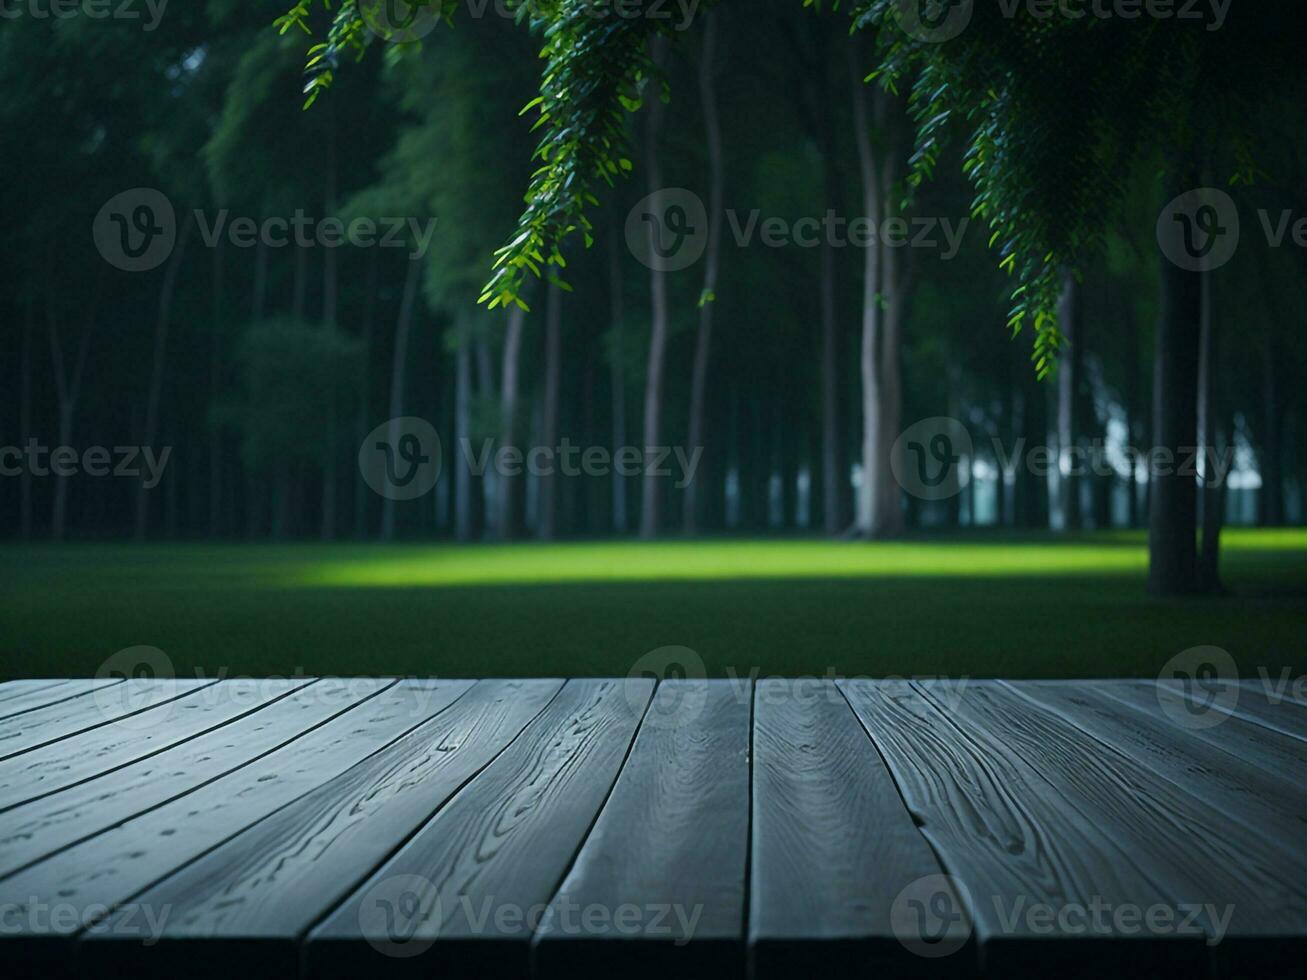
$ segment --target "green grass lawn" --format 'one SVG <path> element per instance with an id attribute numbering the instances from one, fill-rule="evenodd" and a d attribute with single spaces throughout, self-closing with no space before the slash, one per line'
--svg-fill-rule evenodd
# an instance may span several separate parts
<path id="1" fill-rule="evenodd" d="M 1171 655 L 1194 645 L 1218 645 L 1233 653 L 1247 675 L 1307 666 L 1307 531 L 1227 531 L 1223 567 L 1230 597 L 1156 602 L 1145 595 L 1146 550 L 1140 534 L 957 536 L 878 544 L 800 540 L 481 546 L 423 545 L 89 545 L 0 547 L 0 677 L 91 675 L 108 655 L 127 646 L 150 645 L 166 651 L 180 674 L 412 674 L 425 676 L 624 675 L 641 655 L 668 644 L 693 648 L 715 676 L 822 674 L 1043 677 L 1152 676 Z"/>

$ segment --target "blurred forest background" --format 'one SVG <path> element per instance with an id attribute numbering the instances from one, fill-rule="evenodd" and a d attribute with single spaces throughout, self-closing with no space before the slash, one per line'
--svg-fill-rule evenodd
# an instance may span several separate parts
<path id="1" fill-rule="evenodd" d="M 1123 452 L 1151 445 L 1159 268 L 1155 224 L 1168 196 L 1155 160 L 1119 176 L 1128 198 L 1098 258 L 1067 280 L 1064 327 L 1070 341 L 1051 377 L 1037 381 L 1029 331 L 1009 336 L 1010 285 L 981 221 L 969 221 L 974 195 L 956 151 L 899 213 L 914 131 L 904 102 L 860 81 L 876 64 L 869 40 L 849 38 L 847 14 L 805 10 L 798 1 L 724 4 L 660 51 L 672 95 L 630 115 L 634 168 L 596 208 L 593 247 L 568 242 L 567 290 L 536 282 L 526 312 L 477 306 L 496 249 L 512 235 L 533 166 L 532 118 L 520 111 L 539 92 L 539 38 L 503 16 L 461 16 L 425 37 L 420 55 L 339 65 L 334 91 L 303 112 L 306 37 L 271 28 L 286 0 L 172 2 L 150 31 L 142 21 L 16 17 L 0 23 L 0 208 L 7 232 L 0 239 L 0 445 L 172 447 L 162 480 L 37 477 L 28 469 L 0 480 L 1 535 L 13 541 L 486 541 L 699 536 L 911 537 L 960 530 L 1122 532 L 1147 526 L 1148 472 Z M 1232 453 L 1233 469 L 1206 505 L 1227 525 L 1295 526 L 1307 518 L 1307 340 L 1302 327 L 1307 249 L 1269 246 L 1256 215 L 1306 217 L 1300 105 L 1269 95 L 1265 114 L 1273 139 L 1257 186 L 1229 188 L 1244 218 L 1243 241 L 1233 260 L 1209 277 L 1212 324 L 1205 443 Z M 479 475 L 460 463 L 462 445 L 639 447 L 704 447 L 694 481 L 604 475 Z M 919 418 L 960 419 L 975 443 L 963 492 L 935 502 L 905 492 L 885 474 L 866 478 L 864 438 L 869 416 L 891 438 Z M 682 271 L 653 271 L 629 249 L 625 230 L 633 205 L 660 186 L 692 190 L 721 225 L 704 258 Z M 359 447 L 369 432 L 396 415 L 429 419 L 444 444 L 444 471 L 432 494 L 407 502 L 375 494 L 359 476 Z M 105 203 L 134 187 L 159 189 L 176 208 L 177 242 L 166 261 L 148 272 L 125 272 L 103 259 L 91 231 Z M 406 218 L 401 248 L 206 241 L 216 220 L 295 218 Z M 868 250 L 824 237 L 768 245 L 761 222 L 864 216 L 874 206 L 880 219 L 933 220 L 933 245 Z M 998 449 L 1104 446 L 1111 467 L 1082 477 L 1004 470 Z M 880 332 L 877 416 L 864 401 L 862 347 L 869 315 Z M 942 224 L 966 231 L 952 255 Z M 1131 575 L 1142 574 L 1138 535 L 1132 541 Z M 434 220 L 429 248 L 411 236 Z"/>

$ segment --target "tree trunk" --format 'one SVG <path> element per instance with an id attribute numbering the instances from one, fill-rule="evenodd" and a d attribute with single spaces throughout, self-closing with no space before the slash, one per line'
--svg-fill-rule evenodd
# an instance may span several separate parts
<path id="1" fill-rule="evenodd" d="M 541 442 L 551 450 L 557 450 L 560 424 L 561 374 L 561 291 L 556 284 L 550 283 L 547 294 L 543 401 Z M 554 464 L 540 474 L 537 534 L 541 539 L 552 540 L 556 537 L 558 525 L 558 463 L 556 458 Z"/>
<path id="2" fill-rule="evenodd" d="M 31 437 L 32 353 L 33 332 L 35 315 L 35 289 L 29 284 L 26 294 L 26 303 L 23 324 L 22 350 L 20 368 L 19 441 L 21 446 L 26 447 Z M 22 540 L 29 540 L 32 534 L 32 500 L 30 467 L 24 466 L 20 474 L 19 532 Z"/>
<path id="3" fill-rule="evenodd" d="M 1170 451 L 1172 464 L 1153 474 L 1150 482 L 1149 591 L 1156 596 L 1180 596 L 1194 593 L 1197 587 L 1196 516 L 1196 487 L 1194 475 L 1177 472 L 1184 451 L 1195 446 L 1197 434 L 1197 389 L 1202 307 L 1201 273 L 1184 270 L 1162 256 L 1160 312 L 1155 356 L 1154 417 L 1154 452 Z M 1175 246 L 1179 248 L 1180 226 L 1165 229 L 1165 233 L 1176 237 Z M 1179 179 L 1176 194 L 1196 181 Z"/>
<path id="4" fill-rule="evenodd" d="M 715 293 L 719 271 L 721 226 L 724 192 L 724 175 L 721 131 L 714 77 L 714 62 L 717 18 L 710 14 L 706 22 L 699 72 L 700 98 L 704 114 L 710 188 L 708 210 L 709 219 L 704 282 L 699 304 L 699 324 L 692 373 L 689 426 L 686 451 L 693 454 L 704 446 L 708 365 L 710 359 Z M 685 488 L 684 530 L 689 536 L 698 533 L 701 524 L 703 479 L 697 469 Z"/>
<path id="5" fill-rule="evenodd" d="M 653 262 L 650 274 L 651 306 L 651 328 L 646 380 L 643 427 L 643 466 L 640 536 L 647 539 L 657 537 L 661 531 L 662 519 L 661 478 L 649 464 L 650 454 L 655 452 L 661 441 L 661 417 L 664 373 L 668 328 L 666 273 Z M 665 210 L 660 199 L 663 190 L 657 143 L 663 115 L 663 103 L 656 94 L 651 98 L 646 121 L 645 154 L 654 214 L 663 214 Z M 658 37 L 653 42 L 655 64 L 662 64 L 666 49 L 666 38 Z M 659 231 L 656 222 L 649 223 L 651 254 L 656 255 Z"/>
<path id="6" fill-rule="evenodd" d="M 324 423 L 327 435 L 328 454 L 322 469 L 321 528 L 321 540 L 333 540 L 336 530 L 337 488 L 336 458 L 337 440 L 337 416 L 336 393 L 334 386 L 328 391 Z M 338 273 L 337 250 L 331 247 L 323 247 L 323 325 L 330 332 L 336 328 L 338 316 Z M 326 157 L 324 169 L 325 193 L 324 211 L 326 216 L 334 216 L 337 205 L 337 153 L 335 121 L 330 105 L 327 109 L 328 119 Z"/>
<path id="7" fill-rule="evenodd" d="M 455 328 L 457 339 L 455 366 L 455 444 L 451 458 L 457 460 L 462 446 L 470 445 L 470 426 L 472 383 L 472 355 L 469 331 L 465 320 L 461 319 Z M 467 465 L 456 465 L 454 474 L 455 496 L 455 536 L 461 543 L 472 540 L 472 473 Z"/>
<path id="8" fill-rule="evenodd" d="M 396 326 L 396 336 L 392 364 L 390 388 L 389 416 L 392 421 L 403 416 L 405 395 L 405 382 L 408 345 L 415 312 L 416 300 L 422 269 L 422 260 L 410 258 Z M 386 497 L 383 503 L 381 537 L 383 541 L 392 541 L 395 535 L 396 501 L 391 497 Z M 398 443 L 397 435 L 391 439 L 392 446 Z"/>
<path id="9" fill-rule="evenodd" d="M 614 340 L 610 352 L 610 378 L 612 409 L 612 452 L 617 453 L 626 444 L 627 436 L 626 416 L 624 343 L 624 305 L 618 239 L 615 224 L 610 221 L 609 236 L 609 268 L 610 312 Z M 612 521 L 614 531 L 623 535 L 627 529 L 627 477 L 614 465 L 612 473 Z"/>
<path id="10" fill-rule="evenodd" d="M 371 427 L 368 423 L 371 410 L 371 355 L 375 322 L 376 300 L 379 283 L 379 249 L 370 249 L 369 268 L 364 301 L 364 313 L 361 327 L 362 369 L 357 388 L 358 401 L 355 425 L 355 444 L 361 445 Z M 370 492 L 363 481 L 355 479 L 353 483 L 354 488 L 354 536 L 361 539 L 367 536 Z"/>
<path id="11" fill-rule="evenodd" d="M 222 306 L 224 282 L 223 251 L 220 243 L 213 246 L 213 308 L 212 339 L 209 370 L 209 402 L 212 407 L 220 401 L 222 384 L 223 329 Z M 211 537 L 218 537 L 221 533 L 222 494 L 222 433 L 219 427 L 211 423 L 209 437 L 209 532 Z"/>
<path id="12" fill-rule="evenodd" d="M 500 391 L 501 419 L 500 450 L 516 447 L 520 354 L 526 312 L 514 304 L 508 311 L 502 363 L 502 378 Z M 501 472 L 498 476 L 498 492 L 496 526 L 498 537 L 502 540 L 512 540 L 521 533 L 521 477 Z"/>
<path id="13" fill-rule="evenodd" d="M 900 537 L 905 531 L 901 488 L 894 475 L 891 456 L 901 429 L 902 403 L 901 349 L 904 302 L 910 270 L 899 271 L 898 253 L 894 248 L 886 246 L 883 253 L 881 269 L 885 307 L 883 321 L 883 344 L 880 360 L 880 428 L 875 485 L 877 500 L 872 534 L 879 539 Z M 893 143 L 881 170 L 883 207 L 886 218 L 895 218 L 899 212 L 892 202 L 893 185 L 897 177 L 898 144 Z"/>
<path id="14" fill-rule="evenodd" d="M 79 343 L 75 365 L 70 377 L 66 369 L 58 333 L 56 313 L 52 307 L 47 310 L 50 344 L 58 407 L 58 446 L 71 445 L 73 424 L 91 341 L 98 322 L 98 305 L 104 279 L 102 270 L 98 276 L 88 318 L 87 327 Z M 66 529 L 68 478 L 57 475 L 52 509 L 51 538 L 56 542 L 64 540 Z"/>
<path id="15" fill-rule="evenodd" d="M 1198 445 L 1203 463 L 1203 475 L 1199 503 L 1202 535 L 1198 575 L 1199 590 L 1206 593 L 1219 593 L 1222 589 L 1219 572 L 1219 541 L 1222 523 L 1224 498 L 1223 483 L 1215 481 L 1212 466 L 1213 454 L 1221 451 L 1221 439 L 1215 428 L 1216 407 L 1218 399 L 1214 390 L 1215 364 L 1217 356 L 1211 272 L 1201 273 L 1201 299 L 1197 415 Z"/>
<path id="16" fill-rule="evenodd" d="M 1284 509 L 1283 424 L 1279 402 L 1279 373 L 1272 338 L 1264 338 L 1262 363 L 1263 375 L 1262 391 L 1264 420 L 1260 466 L 1262 484 L 1259 497 L 1260 505 L 1259 521 L 1263 526 L 1276 527 L 1284 523 Z"/>
<path id="17" fill-rule="evenodd" d="M 1070 272 L 1065 272 L 1062 281 L 1062 291 L 1058 306 L 1059 327 L 1068 344 L 1058 364 L 1058 391 L 1059 503 L 1063 530 L 1078 530 L 1082 525 L 1080 498 L 1080 479 L 1070 471 L 1081 464 L 1073 454 L 1079 439 L 1079 389 L 1082 366 L 1082 349 L 1079 326 L 1079 304 L 1077 284 Z"/>
<path id="18" fill-rule="evenodd" d="M 860 357 L 862 433 L 861 450 L 862 478 L 858 489 L 855 521 L 858 534 L 871 538 L 878 526 L 877 506 L 880 500 L 879 488 L 882 453 L 881 395 L 880 336 L 882 310 L 880 303 L 882 246 L 879 235 L 864 250 Z M 854 129 L 862 188 L 864 217 L 880 229 L 884 206 L 878 161 L 871 142 L 865 84 L 859 73 L 850 46 L 849 77 L 853 92 Z M 884 121 L 878 96 L 878 122 Z M 832 389 L 831 379 L 826 378 L 823 382 Z"/>
<path id="19" fill-rule="evenodd" d="M 188 212 L 166 270 L 161 288 L 154 338 L 151 379 L 146 408 L 142 447 L 153 447 L 158 434 L 160 409 L 168 340 L 177 281 L 195 223 L 193 212 Z M 136 499 L 135 538 L 142 541 L 147 533 L 149 493 L 142 482 L 138 487 Z"/>

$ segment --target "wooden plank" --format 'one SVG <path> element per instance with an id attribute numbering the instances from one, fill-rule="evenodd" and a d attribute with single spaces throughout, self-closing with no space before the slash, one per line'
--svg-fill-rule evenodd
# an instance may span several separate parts
<path id="1" fill-rule="evenodd" d="M 1236 715 L 1230 715 L 1217 726 L 1187 729 L 1192 738 L 1234 753 L 1245 763 L 1259 769 L 1262 773 L 1297 788 L 1302 784 L 1301 773 L 1307 770 L 1307 743 Z M 1118 681 L 1099 687 L 1104 694 L 1131 707 L 1150 713 L 1159 712 L 1161 700 L 1171 696 L 1159 685 L 1145 682 Z"/>
<path id="2" fill-rule="evenodd" d="M 175 700 L 191 695 L 216 681 L 210 680 L 176 679 L 149 680 L 129 679 L 92 688 L 86 695 L 23 713 L 0 723 L 0 761 L 113 722 L 123 723 L 146 712 L 152 712 L 147 719 L 136 718 L 135 725 L 165 724 L 171 712 L 169 707 Z"/>
<path id="3" fill-rule="evenodd" d="M 1229 818 L 1209 804 L 1165 779 L 1135 760 L 999 683 L 972 681 L 954 707 L 960 722 L 989 732 L 992 739 L 1030 761 L 1053 789 L 1077 801 L 1082 818 L 1104 829 L 1124 854 L 1111 860 L 1114 866 L 1129 864 L 1166 888 L 1171 910 L 1202 908 L 1199 918 L 1213 943 L 1212 951 L 1224 972 L 1245 976 L 1272 974 L 1307 951 L 1307 863 Z M 1127 901 L 1136 906 L 1150 903 L 1127 893 Z"/>
<path id="4" fill-rule="evenodd" d="M 727 681 L 686 680 L 661 682 L 624 768 L 572 868 L 544 914 L 535 938 L 534 971 L 543 976 L 614 976 L 704 978 L 743 978 L 745 971 L 744 919 L 749 827 L 749 757 L 752 684 Z"/>
<path id="5" fill-rule="evenodd" d="M 0 762 L 0 811 L 7 810 L 140 760 L 216 728 L 280 698 L 309 683 L 308 679 L 290 680 L 230 680 L 212 686 L 177 702 L 165 724 L 145 727 L 111 725 L 94 729 Z"/>
<path id="6" fill-rule="evenodd" d="M 943 698 L 928 698 L 909 682 L 845 681 L 840 686 L 895 776 L 905 803 L 951 877 L 904 891 L 899 916 L 892 920 L 896 934 L 913 950 L 958 960 L 955 969 L 975 969 L 964 942 L 969 926 L 959 916 L 965 910 L 974 926 L 986 975 L 1006 977 L 1047 976 L 1101 977 L 1143 969 L 1165 976 L 1177 971 L 1199 976 L 1207 961 L 1202 933 L 1176 938 L 1127 936 L 1110 921 L 1101 922 L 1092 911 L 1105 903 L 1112 908 L 1163 905 L 1175 902 L 1153 877 L 1141 871 L 1129 849 L 1087 809 L 1077 795 L 1050 783 L 1030 764 L 1030 757 Z M 1046 923 L 1044 909 L 1056 914 L 1082 912 L 1083 933 L 1055 942 L 1056 922 Z M 966 703 L 978 682 L 969 682 L 958 704 Z"/>
<path id="7" fill-rule="evenodd" d="M 899 894 L 918 881 L 944 872 L 905 807 L 890 773 L 834 681 L 763 681 L 757 685 L 754 709 L 752 831 L 749 928 L 753 978 L 784 980 L 807 973 L 816 962 L 831 976 L 943 976 L 939 961 L 916 956 L 895 936 L 890 910 Z"/>
<path id="8" fill-rule="evenodd" d="M 379 690 L 374 682 L 318 680 L 277 703 L 274 710 L 257 712 L 216 730 L 201 740 L 188 742 L 100 777 L 6 812 L 0 825 L 0 879 L 60 850 L 179 797 L 289 743 Z"/>
<path id="9" fill-rule="evenodd" d="M 42 679 L 44 680 L 17 680 L 6 682 L 0 686 L 0 719 L 8 718 L 21 713 L 85 693 L 68 680 Z"/>
<path id="10" fill-rule="evenodd" d="M 87 695 L 106 687 L 124 682 L 120 676 L 94 679 L 48 679 L 18 680 L 7 682 L 0 689 L 0 719 L 4 719 L 33 710 Z"/>
<path id="11" fill-rule="evenodd" d="M 354 691 L 379 691 L 358 704 L 352 702 L 329 721 L 286 746 L 184 796 L 59 853 L 0 881 L 0 906 L 21 928 L 0 933 L 0 953 L 17 957 L 46 974 L 71 967 L 71 938 L 90 924 L 172 872 L 387 745 L 447 706 L 466 690 L 470 682 L 370 682 L 359 680 L 349 683 Z M 68 911 L 62 916 L 42 916 L 38 911 L 52 901 Z M 138 915 L 166 911 L 139 905 Z"/>
<path id="12" fill-rule="evenodd" d="M 521 736 L 314 931 L 304 947 L 304 977 L 354 978 L 384 970 L 387 977 L 524 978 L 529 975 L 529 940 L 534 926 L 588 832 L 621 767 L 653 689 L 652 680 L 570 680 L 547 709 L 528 726 Z"/>
<path id="13" fill-rule="evenodd" d="M 143 918 L 127 911 L 85 934 L 77 958 L 84 976 L 207 977 L 282 978 L 297 973 L 300 937 L 374 870 L 462 786 L 511 743 L 561 689 L 561 680 L 481 681 L 454 704 L 401 739 L 240 834 L 138 897 L 134 903 L 170 909 L 165 928 L 153 935 Z"/>
<path id="14" fill-rule="evenodd" d="M 1216 807 L 1229 819 L 1237 821 L 1302 860 L 1301 840 L 1307 839 L 1307 787 L 1272 777 L 1228 749 L 1195 737 L 1192 730 L 1175 725 L 1154 701 L 1152 712 L 1127 706 L 1106 693 L 1120 684 L 1111 682 L 1026 682 L 1008 687 L 1027 699 L 1065 717 L 1068 721 L 1137 761 L 1184 790 Z"/>
<path id="15" fill-rule="evenodd" d="M 1269 728 L 1302 740 L 1307 740 L 1307 710 L 1290 696 L 1277 696 L 1273 698 L 1260 681 L 1245 681 L 1240 684 L 1240 694 L 1234 711 Z"/>

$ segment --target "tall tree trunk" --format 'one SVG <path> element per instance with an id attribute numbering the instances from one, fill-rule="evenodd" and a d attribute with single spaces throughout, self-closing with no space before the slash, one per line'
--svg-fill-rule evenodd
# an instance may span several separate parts
<path id="1" fill-rule="evenodd" d="M 617 454 L 627 443 L 625 380 L 624 323 L 625 312 L 617 230 L 610 219 L 609 234 L 609 272 L 610 310 L 613 338 L 610 354 L 610 379 L 612 410 L 612 451 Z M 621 535 L 626 532 L 628 523 L 627 508 L 627 477 L 614 465 L 612 473 L 612 519 L 614 531 Z"/>
<path id="2" fill-rule="evenodd" d="M 647 539 L 656 537 L 661 533 L 662 517 L 662 479 L 650 463 L 650 454 L 656 452 L 661 442 L 661 418 L 665 361 L 668 330 L 668 305 L 665 272 L 654 262 L 650 271 L 651 316 L 650 344 L 647 365 L 643 427 L 643 465 L 640 536 Z M 663 189 L 658 146 L 664 107 L 660 98 L 656 94 L 651 98 L 646 120 L 645 146 L 646 164 L 653 201 L 652 210 L 657 216 L 666 213 L 661 200 Z M 654 63 L 660 66 L 665 59 L 666 38 L 658 37 L 652 42 Z M 650 222 L 651 255 L 657 255 L 659 229 L 656 222 Z"/>
<path id="3" fill-rule="evenodd" d="M 1127 447 L 1132 448 L 1140 445 L 1141 428 L 1138 416 L 1140 399 L 1138 337 L 1138 327 L 1132 310 L 1126 317 L 1126 352 L 1124 404 L 1126 436 Z M 1140 505 L 1135 460 L 1129 458 L 1129 472 L 1125 480 L 1127 495 L 1127 506 L 1126 519 L 1128 527 L 1135 528 L 1139 526 Z"/>
<path id="4" fill-rule="evenodd" d="M 362 363 L 363 367 L 357 389 L 358 399 L 355 424 L 355 444 L 360 446 L 370 428 L 368 423 L 371 410 L 371 355 L 373 344 L 377 293 L 379 284 L 380 249 L 369 249 L 369 266 L 364 303 L 364 313 L 361 327 Z M 354 488 L 354 536 L 361 539 L 367 536 L 370 493 L 363 480 L 354 479 L 353 484 Z"/>
<path id="5" fill-rule="evenodd" d="M 878 525 L 877 511 L 882 453 L 881 395 L 880 336 L 882 310 L 880 302 L 882 246 L 878 235 L 864 250 L 860 357 L 862 433 L 861 450 L 862 478 L 857 492 L 856 527 L 860 535 L 871 538 Z M 880 229 L 883 212 L 882 188 L 877 157 L 871 141 L 865 85 L 857 70 L 852 46 L 849 55 L 849 77 L 853 92 L 854 129 L 862 188 L 864 217 Z M 883 122 L 879 92 L 876 105 L 878 122 Z M 832 388 L 829 377 L 823 381 Z"/>
<path id="6" fill-rule="evenodd" d="M 337 444 L 337 415 L 336 392 L 334 385 L 327 392 L 324 425 L 327 437 L 328 453 L 322 468 L 321 527 L 321 540 L 333 540 L 336 532 L 337 488 L 336 456 Z M 338 270 L 337 249 L 330 247 L 323 247 L 323 325 L 329 331 L 335 331 L 338 319 Z M 327 106 L 328 117 L 326 159 L 324 167 L 325 194 L 324 211 L 326 216 L 334 216 L 337 205 L 337 152 L 336 129 L 332 108 Z"/>
<path id="7" fill-rule="evenodd" d="M 1178 472 L 1183 452 L 1197 443 L 1197 389 L 1202 307 L 1201 274 L 1185 270 L 1160 255 L 1161 300 L 1155 359 L 1154 405 L 1154 452 L 1170 451 L 1173 465 L 1153 474 L 1150 482 L 1149 591 L 1158 597 L 1193 594 L 1197 587 L 1196 514 L 1196 483 L 1193 475 Z M 1185 187 L 1199 186 L 1195 180 L 1179 175 L 1172 196 L 1178 195 Z M 1179 224 L 1162 232 L 1175 237 L 1174 247 L 1181 248 Z"/>
<path id="8" fill-rule="evenodd" d="M 1210 272 L 1201 273 L 1201 302 L 1197 408 L 1198 447 L 1203 461 L 1203 474 L 1199 503 L 1202 534 L 1198 575 L 1199 589 L 1206 593 L 1219 593 L 1222 589 L 1219 571 L 1219 542 L 1223 518 L 1224 482 L 1215 480 L 1212 463 L 1216 453 L 1222 452 L 1222 439 L 1216 430 L 1215 422 L 1219 400 L 1214 390 L 1217 351 L 1215 331 L 1215 314 L 1212 294 L 1213 280 Z"/>
<path id="9" fill-rule="evenodd" d="M 158 434 L 160 408 L 166 360 L 167 343 L 171 325 L 173 306 L 178 276 L 186 254 L 189 241 L 195 226 L 194 213 L 188 211 L 179 234 L 176 246 L 169 260 L 161 288 L 154 338 L 151 378 L 146 407 L 142 446 L 153 448 Z M 147 533 L 149 493 L 142 478 L 136 497 L 135 538 L 142 541 Z"/>
<path id="10" fill-rule="evenodd" d="M 455 328 L 456 335 L 455 378 L 455 444 L 452 458 L 457 459 L 461 446 L 470 445 L 471 432 L 470 427 L 472 385 L 472 352 L 468 326 L 465 318 L 461 318 Z M 461 542 L 470 541 L 473 536 L 472 473 L 467 465 L 456 465 L 454 474 L 455 492 L 455 537 Z"/>
<path id="11" fill-rule="evenodd" d="M 893 247 L 885 246 L 881 263 L 882 291 L 884 296 L 883 343 L 880 360 L 880 427 L 875 485 L 877 497 L 873 535 L 880 539 L 899 537 L 905 530 L 901 488 L 894 475 L 891 458 L 902 425 L 902 330 L 909 269 L 900 272 L 898 252 Z M 898 143 L 892 140 L 881 172 L 883 209 L 887 220 L 897 217 L 898 211 L 893 202 L 893 186 L 897 178 Z"/>
<path id="12" fill-rule="evenodd" d="M 26 447 L 31 437 L 32 353 L 33 334 L 35 314 L 35 289 L 29 281 L 27 289 L 23 324 L 22 350 L 20 363 L 19 442 L 21 446 Z M 32 534 L 32 500 L 30 467 L 24 466 L 20 474 L 19 531 L 22 540 L 29 540 Z"/>
<path id="13" fill-rule="evenodd" d="M 544 375 L 541 443 L 552 450 L 557 450 L 559 440 L 561 388 L 561 290 L 556 284 L 550 283 L 547 294 Z M 558 526 L 558 464 L 556 458 L 554 464 L 540 475 L 537 533 L 541 539 L 550 540 L 556 538 Z"/>
<path id="14" fill-rule="evenodd" d="M 824 529 L 828 537 L 842 533 L 847 526 L 847 510 L 848 480 L 845 466 L 839 406 L 839 348 L 837 324 L 834 247 L 827 241 L 823 242 L 820 258 L 821 380 L 822 386 L 822 474 Z"/>
<path id="15" fill-rule="evenodd" d="M 1080 498 L 1080 479 L 1072 471 L 1081 464 L 1074 452 L 1079 442 L 1079 390 L 1083 362 L 1080 332 L 1078 288 L 1073 275 L 1067 271 L 1062 277 L 1062 290 L 1058 308 L 1059 327 L 1069 345 L 1058 363 L 1058 441 L 1060 457 L 1058 488 L 1063 530 L 1078 530 L 1082 525 Z"/>
<path id="16" fill-rule="evenodd" d="M 1263 526 L 1274 527 L 1284 523 L 1283 421 L 1279 401 L 1279 372 L 1272 338 L 1268 336 L 1264 339 L 1262 360 L 1263 432 L 1263 446 L 1259 461 L 1262 484 L 1259 494 L 1259 521 Z"/>
<path id="17" fill-rule="evenodd" d="M 505 450 L 517 446 L 520 355 L 526 312 L 514 304 L 508 310 L 502 362 L 500 397 L 500 449 Z M 498 479 L 498 491 L 496 525 L 497 535 L 502 540 L 512 540 L 520 534 L 521 518 L 522 477 L 500 472 Z"/>
<path id="18" fill-rule="evenodd" d="M 412 325 L 415 313 L 416 299 L 422 271 L 422 260 L 410 257 L 396 327 L 396 336 L 393 355 L 390 388 L 389 416 L 392 421 L 403 416 L 404 409 L 407 354 Z M 396 501 L 389 496 L 384 499 L 382 513 L 381 538 L 385 541 L 392 541 L 395 535 L 396 513 Z M 398 445 L 398 432 L 389 439 L 392 445 Z"/>
<path id="19" fill-rule="evenodd" d="M 708 365 L 710 359 L 716 284 L 719 272 L 721 227 L 724 193 L 724 175 L 721 128 L 714 80 L 717 18 L 709 13 L 706 23 L 699 68 L 699 89 L 704 118 L 709 170 L 708 234 L 703 288 L 699 303 L 699 321 L 692 373 L 689 425 L 686 451 L 693 454 L 704 446 Z M 685 487 L 684 529 L 689 536 L 698 533 L 702 515 L 702 477 L 698 469 Z"/>
<path id="20" fill-rule="evenodd" d="M 223 324 L 224 254 L 221 244 L 217 243 L 213 248 L 212 265 L 213 310 L 212 337 L 209 369 L 209 406 L 217 405 L 221 398 L 223 373 Z M 211 537 L 217 537 L 221 535 L 222 506 L 223 502 L 222 429 L 210 421 L 208 474 L 209 480 L 209 532 Z"/>
<path id="21" fill-rule="evenodd" d="M 58 446 L 71 445 L 74 419 L 84 377 L 87 357 L 98 322 L 98 308 L 104 277 L 103 269 L 97 277 L 86 328 L 79 342 L 75 363 L 71 375 L 67 371 L 57 325 L 57 316 L 52 306 L 47 306 L 50 345 L 58 408 Z M 51 517 L 51 538 L 55 541 L 63 541 L 66 531 L 68 477 L 57 475 Z M 48 295 L 47 304 L 53 303 L 53 297 Z"/>

